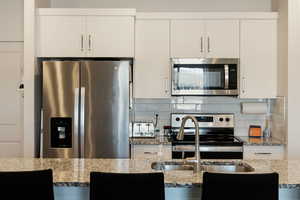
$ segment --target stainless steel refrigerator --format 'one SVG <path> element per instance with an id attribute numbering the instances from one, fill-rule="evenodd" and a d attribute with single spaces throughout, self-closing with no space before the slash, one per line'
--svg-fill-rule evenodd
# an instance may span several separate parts
<path id="1" fill-rule="evenodd" d="M 42 61 L 42 122 L 43 126 L 42 137 L 42 153 L 43 157 L 59 158 L 129 158 L 130 154 L 129 141 L 129 111 L 131 96 L 132 74 L 132 60 L 123 60 L 46 60 Z"/>

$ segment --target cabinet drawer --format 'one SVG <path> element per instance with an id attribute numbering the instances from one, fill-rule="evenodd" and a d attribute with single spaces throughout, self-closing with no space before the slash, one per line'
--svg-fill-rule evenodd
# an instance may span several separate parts
<path id="1" fill-rule="evenodd" d="M 171 151 L 171 145 L 133 145 L 132 148 L 132 158 L 135 159 L 153 159 L 166 160 L 170 160 L 172 156 Z"/>
<path id="2" fill-rule="evenodd" d="M 244 159 L 269 159 L 273 160 L 274 159 L 284 159 L 284 146 L 244 146 Z"/>

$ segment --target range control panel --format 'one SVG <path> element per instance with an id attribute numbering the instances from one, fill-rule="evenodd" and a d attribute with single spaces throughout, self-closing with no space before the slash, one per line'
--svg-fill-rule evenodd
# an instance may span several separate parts
<path id="1" fill-rule="evenodd" d="M 171 125 L 173 128 L 180 127 L 183 120 L 186 116 L 192 116 L 196 118 L 198 122 L 200 128 L 234 128 L 234 114 L 186 114 L 188 113 L 182 114 L 172 113 L 171 116 Z M 193 122 L 189 118 L 186 122 L 185 127 L 188 128 L 193 128 L 195 127 Z"/>

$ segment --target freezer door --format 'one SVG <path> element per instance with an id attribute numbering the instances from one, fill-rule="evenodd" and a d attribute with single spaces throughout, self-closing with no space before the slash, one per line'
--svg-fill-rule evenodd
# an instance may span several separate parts
<path id="1" fill-rule="evenodd" d="M 43 78 L 42 76 L 43 98 L 42 104 L 43 110 L 43 157 L 60 158 L 75 158 L 79 157 L 78 135 L 79 125 L 78 123 L 79 117 L 79 77 L 80 62 L 62 61 L 44 61 L 42 64 Z"/>
<path id="2" fill-rule="evenodd" d="M 129 77 L 130 61 L 83 61 L 81 67 L 81 113 L 80 117 L 82 122 L 80 126 L 80 135 L 81 156 L 85 158 L 129 158 Z"/>

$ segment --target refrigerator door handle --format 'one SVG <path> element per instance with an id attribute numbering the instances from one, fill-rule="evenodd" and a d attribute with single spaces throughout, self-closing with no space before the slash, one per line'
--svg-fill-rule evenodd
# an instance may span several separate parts
<path id="1" fill-rule="evenodd" d="M 81 87 L 81 95 L 80 112 L 80 157 L 83 158 L 84 158 L 84 153 L 85 137 L 85 87 Z"/>
<path id="2" fill-rule="evenodd" d="M 79 88 L 75 88 L 74 103 L 74 141 L 73 139 L 74 145 L 74 155 L 75 157 L 79 157 L 79 138 L 78 140 L 79 134 L 78 135 L 79 127 Z"/>

